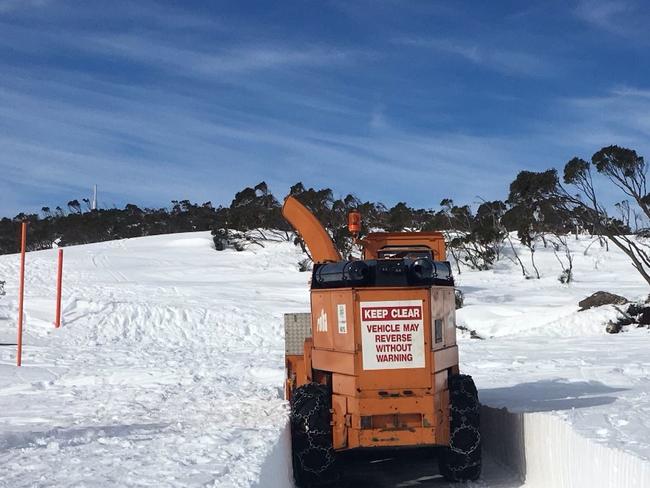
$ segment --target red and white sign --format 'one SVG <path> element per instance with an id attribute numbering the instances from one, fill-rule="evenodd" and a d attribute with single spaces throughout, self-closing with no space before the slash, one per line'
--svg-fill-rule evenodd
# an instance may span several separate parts
<path id="1" fill-rule="evenodd" d="M 423 302 L 420 300 L 408 300 L 404 301 L 388 301 L 360 302 L 362 338 L 363 370 L 371 370 L 413 368 L 425 368 Z"/>

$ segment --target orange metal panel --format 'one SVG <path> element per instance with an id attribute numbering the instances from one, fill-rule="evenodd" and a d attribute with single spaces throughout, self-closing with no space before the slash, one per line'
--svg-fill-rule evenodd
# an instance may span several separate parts
<path id="1" fill-rule="evenodd" d="M 287 375 L 287 380 L 285 392 L 285 398 L 289 400 L 293 389 L 307 382 L 305 372 L 304 356 L 300 355 L 290 355 L 285 357 L 285 364 Z"/>
<path id="2" fill-rule="evenodd" d="M 354 313 L 354 290 L 350 288 L 345 289 L 323 290 L 312 290 L 311 297 L 312 327 L 315 347 L 322 349 L 330 349 L 338 351 L 354 352 L 355 348 L 354 333 L 355 318 Z"/>
<path id="3" fill-rule="evenodd" d="M 458 365 L 458 346 L 453 346 L 441 349 L 432 353 L 433 357 L 434 371 L 439 372 Z"/>
<path id="4" fill-rule="evenodd" d="M 312 351 L 312 368 L 321 370 L 349 375 L 354 375 L 354 361 L 355 355 L 350 353 L 322 350 L 314 348 Z"/>
<path id="5" fill-rule="evenodd" d="M 333 373 L 332 376 L 332 386 L 333 392 L 353 397 L 357 395 L 358 393 L 356 389 L 356 376 L 350 376 Z"/>
<path id="6" fill-rule="evenodd" d="M 345 448 L 347 445 L 347 434 L 346 417 L 347 411 L 346 404 L 347 398 L 344 396 L 334 394 L 332 397 L 332 409 L 333 413 L 332 420 L 333 448 L 338 449 Z"/>
<path id="7" fill-rule="evenodd" d="M 363 427 L 366 429 L 407 429 L 423 427 L 431 427 L 433 424 L 430 419 L 424 422 L 423 415 L 419 413 L 407 414 L 398 414 L 380 415 L 368 416 L 364 416 L 364 418 L 369 419 L 370 424 Z"/>
<path id="8" fill-rule="evenodd" d="M 399 423 L 398 414 L 391 414 L 389 415 L 378 415 L 370 416 L 372 423 L 372 429 L 394 429 L 400 427 Z M 414 427 L 421 427 L 421 423 L 420 425 Z"/>
<path id="9" fill-rule="evenodd" d="M 381 392 L 386 397 L 394 398 L 399 397 L 414 398 L 426 396 L 431 396 L 433 392 L 432 388 L 410 388 L 406 389 L 393 389 L 371 390 L 357 390 L 354 396 L 358 398 L 382 399 L 384 397 L 378 393 Z"/>
<path id="10" fill-rule="evenodd" d="M 348 398 L 348 412 L 352 414 L 364 416 L 373 415 L 379 415 L 399 413 L 407 414 L 411 413 L 434 414 L 434 403 L 432 395 L 423 397 L 409 397 L 365 399 Z"/>
<path id="11" fill-rule="evenodd" d="M 352 449 L 360 447 L 360 433 L 361 431 L 358 426 L 348 429 L 348 437 L 347 441 L 348 445 L 348 449 Z M 354 421 L 353 424 L 354 426 Z"/>
<path id="12" fill-rule="evenodd" d="M 354 327 L 355 323 L 354 306 L 354 297 L 355 293 L 353 289 L 341 289 L 330 291 L 330 307 L 333 341 L 335 349 L 339 351 L 351 352 L 355 352 Z"/>
<path id="13" fill-rule="evenodd" d="M 448 288 L 443 290 L 443 302 L 445 322 L 444 342 L 447 347 L 452 346 L 456 344 L 456 332 L 455 309 L 455 297 L 453 288 Z"/>
<path id="14" fill-rule="evenodd" d="M 311 294 L 312 335 L 315 348 L 322 349 L 334 349 L 333 332 L 333 326 L 332 322 L 333 318 L 331 307 L 330 291 L 326 290 L 313 290 Z"/>
<path id="15" fill-rule="evenodd" d="M 443 328 L 442 341 L 437 343 L 435 341 L 434 333 L 431 334 L 432 346 L 433 351 L 445 347 L 445 336 L 444 319 L 445 315 L 444 310 L 444 288 L 440 287 L 431 287 L 431 324 L 432 330 L 435 326 L 435 320 L 443 320 Z"/>
<path id="16" fill-rule="evenodd" d="M 449 408 L 449 394 L 448 390 L 445 390 L 436 395 L 435 403 L 437 408 L 436 415 L 437 424 L 436 443 L 442 445 L 449 445 L 450 439 Z"/>
<path id="17" fill-rule="evenodd" d="M 304 345 L 304 366 L 305 382 L 312 382 L 312 361 L 313 339 L 311 338 L 306 338 Z"/>
<path id="18" fill-rule="evenodd" d="M 436 427 L 430 427 L 426 428 L 422 427 L 405 430 L 396 430 L 382 429 L 362 430 L 358 432 L 358 443 L 360 447 L 400 446 L 433 445 L 436 443 Z"/>
<path id="19" fill-rule="evenodd" d="M 446 370 L 440 371 L 442 372 L 435 373 L 434 378 L 434 392 L 438 393 L 439 392 L 448 389 L 448 374 Z"/>
<path id="20" fill-rule="evenodd" d="M 397 416 L 398 420 L 398 426 L 410 428 L 417 428 L 422 427 L 422 414 L 400 414 Z"/>

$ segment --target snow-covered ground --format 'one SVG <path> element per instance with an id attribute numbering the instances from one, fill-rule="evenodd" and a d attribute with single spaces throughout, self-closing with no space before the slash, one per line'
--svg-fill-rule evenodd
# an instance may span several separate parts
<path id="1" fill-rule="evenodd" d="M 289 487 L 290 483 L 285 403 L 282 399 L 283 367 L 282 313 L 308 310 L 308 274 L 298 272 L 299 250 L 289 243 L 274 243 L 244 251 L 214 252 L 208 232 L 142 238 L 65 248 L 63 328 L 53 329 L 56 251 L 29 252 L 27 268 L 25 346 L 22 369 L 15 368 L 15 346 L 2 345 L 0 355 L 0 487 L 53 486 L 150 486 Z M 616 292 L 633 299 L 645 298 L 648 288 L 614 247 L 608 253 L 596 243 L 583 255 L 591 240 L 569 241 L 575 252 L 575 282 L 569 286 L 558 283 L 560 268 L 550 248 L 535 253 L 542 280 L 524 280 L 517 266 L 505 258 L 493 271 L 463 272 L 456 280 L 466 296 L 466 306 L 458 312 L 458 323 L 477 331 L 486 341 L 460 337 L 461 368 L 475 377 L 483 404 L 555 419 L 589 445 L 598 445 L 642 463 L 650 461 L 650 331 L 635 328 L 618 335 L 604 334 L 605 322 L 618 314 L 612 307 L 577 313 L 577 301 L 599 289 Z M 0 256 L 0 280 L 6 280 L 7 296 L 0 298 L 0 344 L 14 344 L 18 256 Z"/>
<path id="2" fill-rule="evenodd" d="M 299 274 L 295 264 L 301 255 L 292 245 L 277 245 L 251 252 L 214 252 L 208 232 L 137 239 L 67 248 L 65 258 L 63 327 L 53 330 L 55 267 L 55 250 L 27 254 L 25 350 L 22 369 L 14 367 L 14 347 L 0 347 L 0 485 L 9 487 L 30 486 L 227 486 L 238 487 L 255 485 L 285 428 L 286 407 L 281 394 L 283 379 L 283 312 L 307 307 L 306 274 Z M 7 279 L 7 296 L 0 301 L 0 343 L 14 343 L 17 256 L 0 257 L 0 276 Z"/>
<path id="3" fill-rule="evenodd" d="M 516 415 L 508 416 L 509 425 L 499 424 L 501 430 L 487 429 L 493 436 L 491 444 L 498 444 L 497 436 L 521 435 L 519 449 L 526 448 L 526 460 L 517 460 L 511 449 L 507 450 L 508 459 L 502 459 L 526 475 L 526 486 L 632 487 L 650 486 L 650 330 L 631 326 L 618 335 L 605 334 L 606 322 L 621 315 L 613 305 L 579 312 L 577 302 L 598 290 L 614 292 L 633 300 L 645 300 L 650 290 L 622 253 L 611 244 L 608 251 L 589 238 L 583 237 L 578 241 L 572 238 L 568 242 L 573 251 L 575 280 L 570 286 L 558 283 L 561 268 L 550 247 L 536 251 L 536 260 L 543 279 L 525 280 L 512 261 L 504 260 L 492 271 L 461 273 L 456 282 L 466 295 L 466 306 L 457 312 L 458 323 L 474 330 L 487 340 L 461 341 L 461 367 L 475 378 L 482 403 L 492 407 L 504 407 Z M 529 255 L 523 253 L 524 264 L 531 270 Z M 543 467 L 538 464 L 541 457 L 547 462 Z M 496 412 L 487 412 L 493 420 Z"/>
<path id="4" fill-rule="evenodd" d="M 613 305 L 579 312 L 577 302 L 600 289 L 620 294 L 632 300 L 644 300 L 650 290 L 622 253 L 612 246 L 609 252 L 595 243 L 583 254 L 592 240 L 585 238 L 580 241 L 568 241 L 574 250 L 575 282 L 563 286 L 557 279 L 561 271 L 551 249 L 538 249 L 536 259 L 543 275 L 541 280 L 525 280 L 510 261 L 503 261 L 494 271 L 462 273 L 456 282 L 467 296 L 465 307 L 457 312 L 458 323 L 467 326 L 488 339 L 461 342 L 462 368 L 474 377 L 479 388 L 482 403 L 496 407 L 506 407 L 513 412 L 552 412 L 566 420 L 583 436 L 650 460 L 650 330 L 630 326 L 618 335 L 605 334 L 605 324 L 620 315 Z"/>

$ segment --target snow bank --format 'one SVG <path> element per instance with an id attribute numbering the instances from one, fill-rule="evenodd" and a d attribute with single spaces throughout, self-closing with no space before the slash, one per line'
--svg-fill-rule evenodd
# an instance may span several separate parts
<path id="1" fill-rule="evenodd" d="M 288 423 L 286 423 L 279 438 L 264 461 L 259 474 L 259 481 L 253 485 L 256 488 L 290 488 L 294 486 L 293 479 L 293 471 L 291 459 L 291 449 L 290 428 Z"/>
<path id="2" fill-rule="evenodd" d="M 463 269 L 461 274 L 455 276 L 457 286 L 466 294 L 465 305 L 457 314 L 458 323 L 475 331 L 483 337 L 528 336 L 551 336 L 565 337 L 604 334 L 604 324 L 618 315 L 613 306 L 579 313 L 577 304 L 580 300 L 599 290 L 610 291 L 624 296 L 631 300 L 645 299 L 648 294 L 648 287 L 623 253 L 613 246 L 608 250 L 587 237 L 581 237 L 578 241 L 571 237 L 568 241 L 574 256 L 574 281 L 569 285 L 563 285 L 557 280 L 562 271 L 551 246 L 537 249 L 535 259 L 542 279 L 526 279 L 516 265 L 505 257 L 492 270 L 479 272 Z M 515 246 L 523 262 L 532 271 L 529 251 L 521 246 Z"/>
<path id="3" fill-rule="evenodd" d="M 209 233 L 190 233 L 94 244 L 65 248 L 63 327 L 56 331 L 52 325 L 56 263 L 55 250 L 27 254 L 25 346 L 22 369 L 15 368 L 15 347 L 0 347 L 0 486 L 140 486 L 291 487 L 288 462 L 287 407 L 283 397 L 284 359 L 282 313 L 308 309 L 307 275 L 297 272 L 300 251 L 290 244 L 274 244 L 241 253 L 214 251 Z M 8 296 L 0 300 L 0 343 L 15 343 L 15 312 L 17 256 L 0 256 L 0 276 L 7 280 Z"/>

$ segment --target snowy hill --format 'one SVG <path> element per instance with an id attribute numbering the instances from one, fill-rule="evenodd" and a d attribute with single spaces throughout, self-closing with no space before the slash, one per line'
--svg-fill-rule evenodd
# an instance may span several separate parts
<path id="1" fill-rule="evenodd" d="M 247 486 L 255 483 L 272 446 L 276 443 L 285 425 L 285 406 L 280 394 L 283 377 L 282 313 L 287 309 L 307 309 L 306 276 L 295 269 L 299 251 L 288 245 L 241 253 L 213 251 L 209 233 L 148 237 L 65 249 L 64 306 L 63 327 L 53 330 L 55 252 L 45 251 L 28 254 L 24 368 L 13 367 L 14 347 L 2 347 L 1 385 L 0 484 L 7 486 L 67 486 L 87 480 L 117 486 L 201 486 L 215 481 L 217 486 Z M 14 342 L 14 318 L 17 257 L 3 256 L 0 262 L 0 275 L 6 277 L 8 296 L 0 301 L 2 342 Z"/>
<path id="2" fill-rule="evenodd" d="M 215 252 L 208 232 L 142 238 L 65 248 L 63 327 L 56 331 L 53 326 L 56 257 L 54 250 L 28 253 L 27 270 L 24 367 L 15 368 L 15 345 L 0 348 L 0 486 L 149 486 L 290 487 L 285 402 L 281 399 L 284 369 L 282 313 L 309 310 L 308 274 L 298 272 L 299 250 L 289 243 L 274 243 L 244 251 Z M 483 404 L 555 418 L 590 445 L 613 449 L 643 466 L 650 465 L 650 331 L 635 328 L 615 336 L 604 334 L 605 322 L 618 313 L 611 307 L 577 313 L 577 301 L 600 289 L 636 299 L 647 296 L 647 287 L 617 250 L 592 245 L 584 256 L 591 239 L 570 240 L 575 250 L 575 284 L 563 285 L 556 280 L 561 270 L 550 248 L 535 253 L 542 280 L 525 280 L 516 266 L 505 258 L 493 271 L 463 272 L 456 281 L 467 297 L 465 307 L 458 311 L 458 322 L 488 339 L 460 338 L 461 369 L 475 376 Z M 7 296 L 0 298 L 0 344 L 14 343 L 18 256 L 0 256 L 0 280 L 6 280 Z"/>

